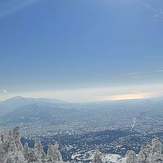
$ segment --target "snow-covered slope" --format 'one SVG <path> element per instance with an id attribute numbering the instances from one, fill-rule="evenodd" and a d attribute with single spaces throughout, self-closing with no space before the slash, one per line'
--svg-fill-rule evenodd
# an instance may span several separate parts
<path id="1" fill-rule="evenodd" d="M 21 137 L 19 132 L 19 128 L 18 127 L 13 130 L 8 132 L 10 133 L 6 134 L 1 134 L 0 139 L 0 163 L 64 163 L 63 159 L 62 161 L 62 156 L 59 150 L 59 145 L 57 144 L 53 145 L 49 145 L 49 147 L 46 154 L 45 152 L 44 152 L 42 144 L 38 142 L 36 143 L 35 144 L 34 148 L 29 148 L 27 144 L 23 146 L 20 140 Z M 90 163 L 163 163 L 163 146 L 159 139 L 155 138 L 154 138 L 150 144 L 148 144 L 141 148 L 140 152 L 137 154 L 133 151 L 128 151 L 125 158 L 122 158 L 121 156 L 114 154 L 104 154 L 98 151 L 93 152 L 90 158 Z M 72 163 L 79 163 L 78 161 L 72 160 Z M 80 163 L 85 163 L 81 159 Z"/>
<path id="2" fill-rule="evenodd" d="M 0 163 L 63 163 L 62 157 L 58 149 L 59 146 L 57 144 L 55 145 L 49 145 L 49 147 L 46 155 L 45 151 L 44 153 L 43 147 L 41 143 L 35 143 L 35 147 L 33 149 L 28 147 L 27 143 L 23 146 L 21 143 L 20 138 L 19 129 L 18 127 L 13 130 L 14 131 L 9 131 L 9 133 L 7 134 L 1 135 L 0 144 Z"/>
<path id="3" fill-rule="evenodd" d="M 102 158 L 103 162 L 112 163 L 126 163 L 126 158 L 122 158 L 120 155 L 112 154 L 106 154 L 105 156 L 104 154 L 103 160 Z"/>

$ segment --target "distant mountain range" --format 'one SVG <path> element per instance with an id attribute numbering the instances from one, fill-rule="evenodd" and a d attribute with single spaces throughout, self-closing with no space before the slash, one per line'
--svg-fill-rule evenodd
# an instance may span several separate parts
<path id="1" fill-rule="evenodd" d="M 0 102 L 0 125 L 10 126 L 23 125 L 40 126 L 44 126 L 56 130 L 62 129 L 63 130 L 95 130 L 125 128 L 129 128 L 141 131 L 142 132 L 155 132 L 155 130 L 159 131 L 163 130 L 162 123 L 163 125 L 163 100 L 161 99 L 139 100 L 121 101 L 94 103 L 76 104 L 68 103 L 64 101 L 48 99 L 36 98 L 31 98 L 16 97 Z"/>
<path id="2" fill-rule="evenodd" d="M 79 110 L 75 109 L 75 105 L 72 104 L 64 101 L 52 99 L 34 98 L 15 97 L 10 99 L 9 99 L 0 103 L 0 124 L 3 125 L 7 126 L 24 125 L 31 125 L 31 124 L 35 126 L 40 125 L 57 125 L 72 121 L 75 119 L 79 118 L 80 119 L 81 114 Z"/>

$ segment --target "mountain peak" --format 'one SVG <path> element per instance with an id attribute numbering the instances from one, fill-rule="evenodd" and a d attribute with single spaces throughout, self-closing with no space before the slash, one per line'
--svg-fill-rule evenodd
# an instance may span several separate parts
<path id="1" fill-rule="evenodd" d="M 23 102 L 34 103 L 37 102 L 35 103 L 39 102 L 54 103 L 68 103 L 66 102 L 61 100 L 55 99 L 40 98 L 25 97 L 19 96 L 14 96 L 16 97 L 12 97 L 6 100 L 1 102 L 2 103 L 11 103 L 20 102 L 18 103 Z"/>

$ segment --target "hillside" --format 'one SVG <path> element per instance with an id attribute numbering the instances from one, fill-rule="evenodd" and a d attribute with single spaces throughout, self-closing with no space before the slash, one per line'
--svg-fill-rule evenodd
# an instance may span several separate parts
<path id="1" fill-rule="evenodd" d="M 146 100 L 140 100 L 112 102 L 95 103 L 75 104 L 52 100 L 44 99 L 13 98 L 1 103 L 0 104 L 0 108 L 1 112 L 0 117 L 0 124 L 3 126 L 8 126 L 13 127 L 18 125 L 25 126 L 29 126 L 33 127 L 38 128 L 42 126 L 50 128 L 52 131 L 63 130 L 61 131 L 71 130 L 86 131 L 92 130 L 115 129 L 121 129 L 119 128 L 135 130 L 141 132 L 147 133 L 162 132 L 163 130 L 162 124 L 163 122 L 163 103 L 162 99 Z M 36 132 L 41 132 L 40 130 Z"/>

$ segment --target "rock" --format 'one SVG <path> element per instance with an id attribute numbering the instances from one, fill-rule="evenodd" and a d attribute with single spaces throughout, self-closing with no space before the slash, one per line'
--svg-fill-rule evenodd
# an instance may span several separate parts
<path id="1" fill-rule="evenodd" d="M 126 157 L 127 157 L 126 162 L 127 163 L 136 163 L 137 161 L 136 153 L 133 151 L 128 151 Z"/>
<path id="2" fill-rule="evenodd" d="M 103 163 L 102 158 L 102 153 L 101 152 L 97 150 L 95 153 L 94 157 L 92 161 L 92 163 Z"/>
<path id="3" fill-rule="evenodd" d="M 17 150 L 21 151 L 23 149 L 20 139 L 21 139 L 19 129 L 19 127 L 16 127 L 13 131 L 13 136 L 17 149 Z"/>
<path id="4" fill-rule="evenodd" d="M 47 155 L 50 161 L 51 160 L 52 162 L 61 161 L 62 161 L 62 157 L 60 152 L 59 149 L 59 145 L 57 144 L 53 145 L 50 145 L 48 150 Z"/>
<path id="5" fill-rule="evenodd" d="M 29 148 L 27 143 L 26 145 L 25 143 L 24 148 L 20 140 L 21 138 L 20 134 L 19 129 L 17 126 L 13 131 L 9 131 L 8 135 L 1 135 L 0 140 L 0 163 L 64 163 L 60 152 L 58 148 L 59 146 L 58 144 L 54 145 L 50 145 L 48 150 L 48 154 L 46 155 L 43 149 L 43 147 L 41 143 L 36 143 L 34 149 Z"/>
<path id="6" fill-rule="evenodd" d="M 126 163 L 163 163 L 162 145 L 161 141 L 157 138 L 155 138 L 153 139 L 151 144 L 148 144 L 141 148 L 140 152 L 139 152 L 136 157 L 136 155 L 133 151 L 129 151 L 126 156 Z"/>
<path id="7" fill-rule="evenodd" d="M 162 145 L 161 141 L 157 138 L 154 138 L 152 141 L 152 153 L 155 154 L 153 153 L 161 154 L 162 152 Z"/>
<path id="8" fill-rule="evenodd" d="M 43 148 L 42 144 L 39 142 L 40 143 L 35 143 L 35 149 L 34 147 L 35 153 L 36 155 L 39 160 L 44 160 L 46 156 L 46 155 Z"/>

